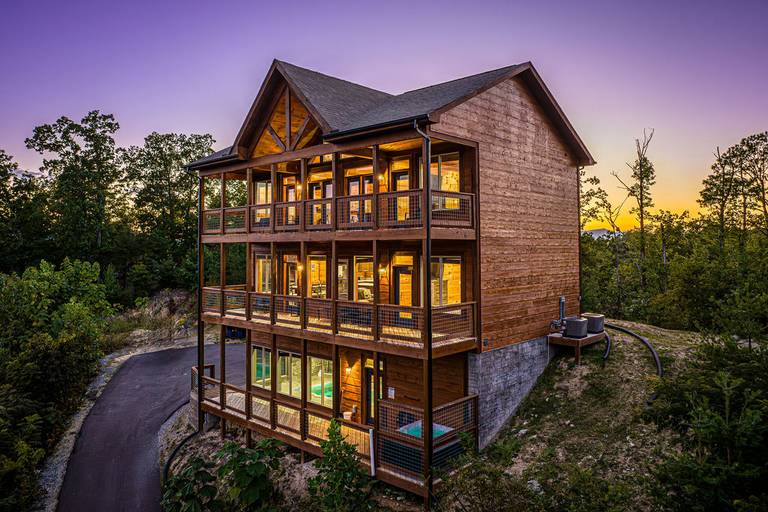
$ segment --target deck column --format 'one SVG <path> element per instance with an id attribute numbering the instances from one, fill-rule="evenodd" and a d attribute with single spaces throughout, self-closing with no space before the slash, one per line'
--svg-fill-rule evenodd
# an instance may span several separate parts
<path id="1" fill-rule="evenodd" d="M 202 409 L 202 405 L 204 397 L 204 389 L 202 376 L 204 373 L 204 324 L 202 320 L 202 290 L 204 285 L 203 258 L 202 232 L 203 224 L 202 209 L 203 211 L 203 178 L 198 176 L 198 202 L 197 206 L 198 210 L 197 258 L 198 270 L 197 307 L 197 370 L 198 380 L 196 384 L 197 388 L 198 401 L 197 408 L 198 420 L 197 424 L 198 432 L 202 432 L 204 427 L 204 418 Z"/>
<path id="2" fill-rule="evenodd" d="M 251 356 L 252 350 L 252 333 L 250 329 L 247 329 L 246 334 L 246 344 L 245 348 L 246 352 L 245 363 L 246 368 L 245 391 L 246 440 L 246 448 L 252 448 L 252 438 L 250 426 L 250 421 L 252 414 L 252 401 L 251 397 L 252 383 L 252 360 Z"/>

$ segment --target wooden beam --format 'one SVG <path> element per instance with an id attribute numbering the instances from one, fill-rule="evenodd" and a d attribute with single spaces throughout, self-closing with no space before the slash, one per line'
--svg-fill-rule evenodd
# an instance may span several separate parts
<path id="1" fill-rule="evenodd" d="M 284 153 L 286 150 L 286 146 L 285 144 L 274 130 L 271 125 L 267 125 L 266 129 L 273 139 L 274 141 L 282 150 Z"/>
<path id="2" fill-rule="evenodd" d="M 289 146 L 291 151 L 295 150 L 298 144 L 301 140 L 308 125 L 311 119 L 311 115 L 307 115 L 306 117 L 300 126 L 295 138 L 292 142 L 291 146 Z"/>
<path id="3" fill-rule="evenodd" d="M 285 138 L 284 151 L 292 147 L 291 144 L 291 115 L 290 111 L 291 103 L 291 89 L 287 87 L 285 95 L 285 123 L 286 121 Z"/>

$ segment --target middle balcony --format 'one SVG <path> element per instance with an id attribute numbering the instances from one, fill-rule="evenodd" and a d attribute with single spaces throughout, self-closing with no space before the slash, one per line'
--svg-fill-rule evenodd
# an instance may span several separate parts
<path id="1" fill-rule="evenodd" d="M 473 349 L 476 345 L 476 316 L 473 242 L 451 243 L 434 242 L 431 263 L 425 266 L 421 243 L 404 241 L 394 242 L 377 242 L 276 244 L 204 244 L 204 286 L 202 292 L 202 308 L 205 321 L 245 327 L 252 329 L 363 348 L 376 343 L 376 350 L 422 358 L 427 347 L 437 356 Z M 432 308 L 426 311 L 423 305 L 426 285 L 429 289 Z M 427 333 L 427 312 L 431 313 L 431 332 Z M 429 268 L 429 280 L 425 282 L 425 268 Z"/>

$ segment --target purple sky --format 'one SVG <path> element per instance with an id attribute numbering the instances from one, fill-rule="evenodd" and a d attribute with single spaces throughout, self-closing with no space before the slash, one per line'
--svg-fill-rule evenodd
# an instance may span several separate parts
<path id="1" fill-rule="evenodd" d="M 115 114 L 122 127 L 117 142 L 138 145 L 149 131 L 212 132 L 219 148 L 230 145 L 273 57 L 393 93 L 531 59 L 598 161 L 593 169 L 615 200 L 622 198 L 609 171 L 627 172 L 624 163 L 632 157 L 633 140 L 647 127 L 657 130 L 650 154 L 657 168 L 656 204 L 666 209 L 694 208 L 701 179 L 707 174 L 715 146 L 727 147 L 748 134 L 768 129 L 768 0 L 722 1 L 561 1 L 369 2 L 208 2 L 170 0 L 107 2 L 9 0 L 4 3 L 0 20 L 0 145 L 27 168 L 37 168 L 42 158 L 23 147 L 34 126 L 64 115 L 79 119 L 91 108 Z"/>

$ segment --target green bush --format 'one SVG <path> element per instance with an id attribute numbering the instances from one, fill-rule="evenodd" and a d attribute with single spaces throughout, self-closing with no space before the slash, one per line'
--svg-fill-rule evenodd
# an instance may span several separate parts
<path id="1" fill-rule="evenodd" d="M 679 433 L 683 449 L 682 453 L 669 456 L 659 467 L 656 473 L 658 481 L 655 491 L 659 504 L 670 510 L 759 510 L 768 500 L 768 428 L 766 424 L 768 413 L 768 350 L 759 346 L 752 349 L 729 338 L 711 337 L 699 346 L 684 369 L 677 375 L 661 383 L 658 398 L 647 414 L 660 425 L 673 428 Z"/>
<path id="2" fill-rule="evenodd" d="M 319 471 L 318 475 L 309 481 L 309 490 L 315 504 L 322 512 L 353 512 L 373 509 L 374 505 L 371 499 L 372 481 L 368 475 L 362 469 L 357 455 L 355 446 L 345 441 L 339 423 L 332 419 L 328 429 L 328 440 L 320 443 L 324 457 L 317 460 L 315 465 Z"/>
<path id="3" fill-rule="evenodd" d="M 114 312 L 107 300 L 104 286 L 99 283 L 99 264 L 65 260 L 58 270 L 46 262 L 26 270 L 21 276 L 0 274 L 0 366 L 0 497 L 0 510 L 28 510 L 37 492 L 35 469 L 46 453 L 57 440 L 68 418 L 77 408 L 89 381 L 97 370 L 100 353 L 100 340 L 105 318 Z"/>
<path id="4" fill-rule="evenodd" d="M 273 509 L 279 499 L 270 478 L 270 472 L 278 468 L 280 452 L 278 448 L 279 443 L 272 439 L 263 439 L 252 449 L 244 448 L 233 442 L 228 442 L 215 456 L 223 462 L 217 473 L 220 479 L 220 483 L 226 490 L 225 500 L 228 505 L 228 510 L 240 510 L 245 511 Z"/>
<path id="5" fill-rule="evenodd" d="M 180 473 L 170 478 L 165 484 L 161 504 L 164 512 L 182 512 L 221 511 L 226 510 L 224 503 L 219 497 L 213 470 L 214 464 L 199 457 L 195 457 L 190 462 Z"/>

